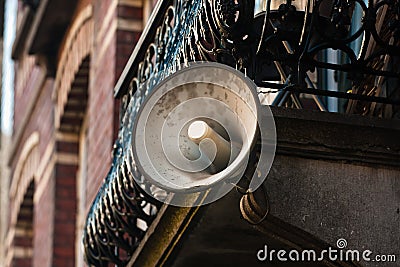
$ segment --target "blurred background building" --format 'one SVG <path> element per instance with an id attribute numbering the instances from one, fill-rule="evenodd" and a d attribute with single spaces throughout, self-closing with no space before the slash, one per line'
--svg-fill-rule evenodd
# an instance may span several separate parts
<path id="1" fill-rule="evenodd" d="M 111 164 L 111 154 L 118 129 L 119 103 L 113 96 L 113 88 L 137 41 L 153 5 L 152 1 L 130 0 L 96 1 L 29 1 L 18 1 L 6 1 L 6 24 L 12 30 L 6 31 L 11 44 L 7 57 L 15 65 L 4 65 L 10 73 L 15 69 L 15 77 L 11 85 L 3 83 L 3 91 L 11 89 L 14 97 L 2 105 L 11 105 L 12 115 L 7 120 L 13 134 L 7 159 L 2 156 L 1 204 L 1 266 L 84 266 L 81 246 L 82 230 L 88 210 Z M 4 169 L 7 164 L 11 170 L 9 187 Z M 4 11 L 3 1 L 0 9 Z"/>

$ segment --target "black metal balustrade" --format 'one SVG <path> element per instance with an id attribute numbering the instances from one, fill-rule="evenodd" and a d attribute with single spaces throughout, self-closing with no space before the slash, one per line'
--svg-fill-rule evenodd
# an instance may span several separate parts
<path id="1" fill-rule="evenodd" d="M 153 15 L 152 22 L 144 33 L 117 86 L 116 96 L 122 98 L 121 118 L 119 135 L 115 145 L 114 160 L 109 173 L 89 212 L 83 238 L 87 264 L 106 267 L 110 262 L 122 266 L 127 263 L 142 239 L 147 229 L 154 219 L 161 204 L 145 194 L 142 188 L 135 183 L 133 177 L 141 177 L 133 159 L 131 134 L 136 115 L 141 104 L 152 89 L 165 77 L 193 61 L 214 61 L 229 65 L 243 72 L 259 86 L 259 94 L 275 94 L 272 105 L 300 108 L 309 108 L 329 111 L 327 104 L 329 98 L 343 98 L 339 111 L 349 113 L 392 118 L 400 117 L 399 61 L 400 13 L 400 2 L 396 0 L 371 1 L 353 0 L 329 0 L 305 1 L 295 6 L 290 2 L 266 0 L 264 11 L 254 15 L 255 0 L 178 0 L 159 2 L 157 13 Z M 338 87 L 333 90 L 324 81 L 329 70 L 333 73 Z M 336 62 L 330 62 L 327 56 L 330 52 L 337 58 Z"/>

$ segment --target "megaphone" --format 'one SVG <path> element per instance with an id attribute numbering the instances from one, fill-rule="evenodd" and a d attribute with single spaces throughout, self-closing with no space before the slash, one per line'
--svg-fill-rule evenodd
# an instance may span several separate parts
<path id="1" fill-rule="evenodd" d="M 217 63 L 195 63 L 176 72 L 165 79 L 157 85 L 147 97 L 138 111 L 132 135 L 132 149 L 134 161 L 143 176 L 135 182 L 152 184 L 143 188 L 152 196 L 158 199 L 160 189 L 168 193 L 173 193 L 175 197 L 160 200 L 176 206 L 188 206 L 183 196 L 199 193 L 208 195 L 200 204 L 209 203 L 218 199 L 230 191 L 242 177 L 246 169 L 251 150 L 259 136 L 260 103 L 258 98 L 255 84 L 240 72 L 230 67 Z"/>

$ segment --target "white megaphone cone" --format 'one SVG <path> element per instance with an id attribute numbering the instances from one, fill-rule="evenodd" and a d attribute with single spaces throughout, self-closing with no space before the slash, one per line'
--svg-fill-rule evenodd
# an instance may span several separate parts
<path id="1" fill-rule="evenodd" d="M 179 71 L 165 79 L 155 88 L 142 105 L 137 116 L 132 137 L 132 148 L 135 161 L 140 171 L 148 183 L 169 193 L 173 193 L 178 196 L 167 198 L 169 204 L 180 206 L 188 206 L 186 202 L 182 204 L 185 195 L 205 193 L 209 196 L 199 204 L 204 204 L 218 199 L 230 191 L 235 184 L 241 179 L 246 169 L 251 150 L 258 137 L 258 122 L 260 105 L 256 92 L 256 85 L 241 73 L 227 66 L 216 63 L 201 63 L 192 65 Z M 152 194 L 150 190 L 146 193 Z"/>

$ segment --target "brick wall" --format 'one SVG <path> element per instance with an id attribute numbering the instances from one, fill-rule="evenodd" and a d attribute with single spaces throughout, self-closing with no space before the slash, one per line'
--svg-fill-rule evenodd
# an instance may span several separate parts
<path id="1" fill-rule="evenodd" d="M 47 193 L 40 196 L 36 190 L 34 196 L 34 216 L 31 222 L 33 225 L 33 261 L 40 262 L 34 266 L 47 266 L 42 264 L 51 258 L 51 242 L 45 242 L 42 240 L 51 235 L 53 203 L 52 187 L 47 187 L 42 191 L 45 182 L 50 180 L 44 176 L 44 166 L 45 152 L 48 148 L 54 133 L 53 118 L 53 102 L 51 96 L 53 85 L 52 79 L 46 79 L 44 70 L 39 66 L 33 65 L 32 68 L 30 78 L 26 84 L 32 88 L 22 90 L 27 92 L 19 96 L 21 99 L 15 103 L 15 113 L 20 113 L 20 121 L 16 123 L 15 133 L 12 140 L 13 151 L 12 156 L 9 161 L 12 168 L 11 177 L 11 189 L 16 188 L 16 191 L 10 190 L 10 218 L 20 217 L 22 200 L 19 196 L 25 192 L 29 183 L 26 181 L 34 179 L 34 184 L 41 188 L 40 191 Z M 32 265 L 32 260 L 25 259 L 21 261 L 14 257 L 16 246 L 14 242 L 21 238 L 15 232 L 16 226 L 14 221 L 10 226 L 7 236 L 8 253 L 6 261 L 6 265 L 14 261 L 14 266 L 24 266 L 29 260 Z M 39 163 L 35 155 L 35 163 L 29 163 L 30 159 L 22 152 L 34 133 L 38 136 L 38 143 L 36 148 L 38 153 Z M 22 166 L 24 168 L 22 172 L 16 174 L 16 170 Z M 26 96 L 26 100 L 21 98 Z"/>
<path id="2" fill-rule="evenodd" d="M 74 266 L 75 260 L 75 236 L 76 214 L 76 176 L 78 167 L 77 164 L 71 163 L 56 163 L 55 172 L 56 179 L 55 184 L 54 221 L 53 244 L 54 253 L 53 256 L 53 262 L 52 266 L 57 266 L 61 267 Z M 57 144 L 57 152 L 67 152 L 69 149 L 62 149 L 62 145 Z M 73 147 L 77 147 L 77 143 L 71 143 L 67 145 Z"/>
<path id="3" fill-rule="evenodd" d="M 14 102 L 17 109 L 14 116 L 14 129 L 18 128 L 24 115 L 29 99 L 33 96 L 34 90 L 34 81 L 38 76 L 38 69 L 35 65 L 35 57 L 31 56 L 24 56 L 20 61 L 16 63 L 15 86 Z M 29 95 L 31 97 L 25 97 Z"/>
<path id="4" fill-rule="evenodd" d="M 38 132 L 40 137 L 38 147 L 40 161 L 35 178 L 34 210 L 33 237 L 33 266 L 51 266 L 52 252 L 52 243 L 54 204 L 54 172 L 47 156 L 52 149 L 51 148 L 54 136 L 54 114 L 54 107 L 51 95 L 54 83 L 50 78 L 40 90 L 41 92 L 37 100 L 35 108 L 32 113 L 24 134 L 24 139 L 30 132 Z"/>
<path id="5" fill-rule="evenodd" d="M 53 236 L 54 218 L 54 202 L 55 198 L 54 191 L 54 172 L 51 172 L 49 181 L 45 184 L 41 190 L 42 192 L 39 196 L 36 192 L 35 198 L 34 213 L 34 221 L 33 234 L 34 238 L 33 247 L 33 267 L 45 267 L 52 266 Z"/>
<path id="6" fill-rule="evenodd" d="M 99 187 L 109 170 L 111 163 L 112 146 L 117 135 L 119 124 L 119 103 L 113 98 L 113 89 L 140 35 L 141 30 L 143 26 L 142 21 L 142 4 L 136 0 L 119 2 L 107 0 L 93 6 L 94 26 L 94 47 L 92 55 L 91 81 L 89 89 L 88 132 L 88 137 L 89 141 L 88 148 L 88 185 L 98 185 L 87 187 L 88 209 L 98 191 Z"/>
<path id="7" fill-rule="evenodd" d="M 79 163 L 79 131 L 83 116 L 76 120 L 65 120 L 64 114 L 58 113 L 57 91 L 59 87 L 60 72 L 56 72 L 58 77 L 47 77 L 46 69 L 36 64 L 37 55 L 28 56 L 25 52 L 18 60 L 16 65 L 15 96 L 15 118 L 14 122 L 15 134 L 12 141 L 13 151 L 9 162 L 13 176 L 17 168 L 24 160 L 23 149 L 33 133 L 38 135 L 37 151 L 38 155 L 38 163 L 33 176 L 35 185 L 32 226 L 34 235 L 27 239 L 17 239 L 10 229 L 8 237 L 10 252 L 13 245 L 29 240 L 33 244 L 32 259 L 14 260 L 10 256 L 7 266 L 13 262 L 15 266 L 33 266 L 37 267 L 62 266 L 75 266 L 77 211 L 77 191 Z M 113 89 L 139 37 L 143 26 L 142 3 L 137 0 L 81 0 L 77 5 L 71 25 L 60 46 L 58 55 L 59 67 L 62 65 L 64 54 L 72 53 L 74 57 L 85 56 L 72 50 L 68 38 L 75 20 L 79 20 L 79 13 L 89 5 L 94 5 L 91 19 L 93 23 L 93 36 L 78 34 L 76 38 L 92 38 L 92 46 L 87 63 L 88 79 L 86 83 L 85 103 L 82 108 L 74 113 L 86 113 L 87 123 L 87 162 L 86 209 L 88 210 L 111 165 L 112 148 L 118 129 L 119 103 L 113 98 Z M 65 112 L 70 111 L 67 106 L 82 99 L 70 97 L 76 92 L 72 90 L 66 95 Z M 66 132 L 56 122 L 60 115 L 60 123 L 76 124 L 72 131 Z M 69 68 L 61 75 L 78 75 L 76 69 Z M 17 184 L 18 192 L 25 189 L 21 184 Z M 16 217 L 17 209 L 10 211 Z M 73 87 L 74 78 L 68 86 Z M 13 182 L 19 183 L 19 178 Z M 13 206 L 19 206 L 13 202 Z"/>

